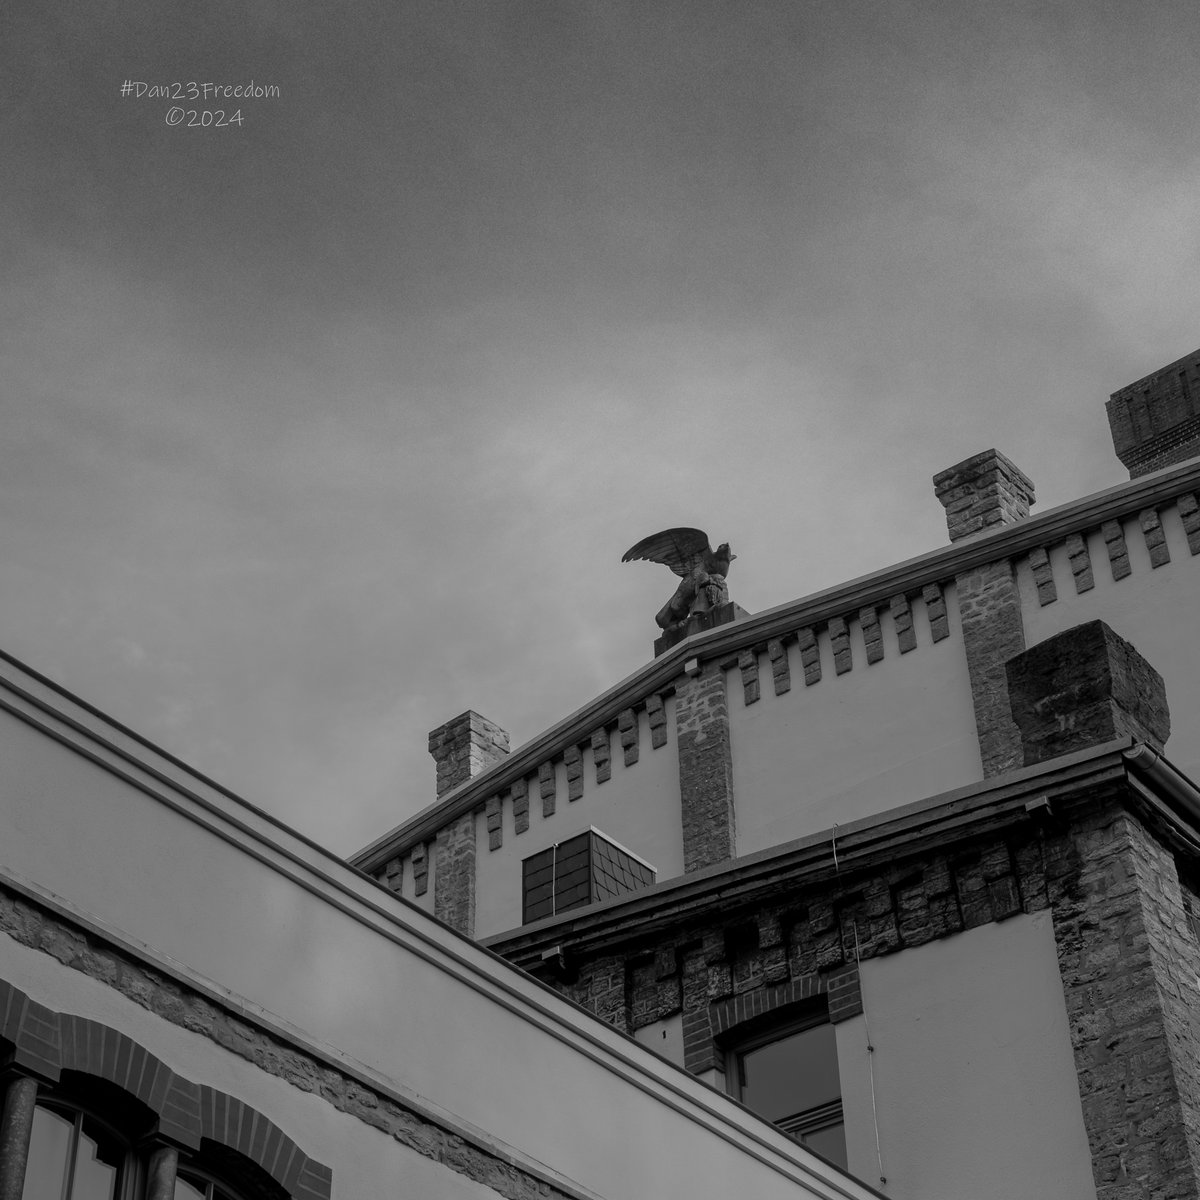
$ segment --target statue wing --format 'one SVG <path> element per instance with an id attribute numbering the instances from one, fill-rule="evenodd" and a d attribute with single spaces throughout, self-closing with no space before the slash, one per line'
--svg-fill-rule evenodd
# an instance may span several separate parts
<path id="1" fill-rule="evenodd" d="M 664 564 L 680 577 L 687 577 L 710 550 L 708 535 L 701 530 L 693 528 L 673 528 L 655 534 L 641 540 L 622 556 L 622 562 L 643 560 Z"/>

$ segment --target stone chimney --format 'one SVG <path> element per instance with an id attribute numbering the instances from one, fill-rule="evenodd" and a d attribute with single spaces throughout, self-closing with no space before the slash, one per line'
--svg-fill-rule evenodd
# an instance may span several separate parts
<path id="1" fill-rule="evenodd" d="M 476 712 L 469 710 L 430 732 L 428 746 L 436 764 L 436 789 L 438 798 L 505 758 L 509 752 L 509 737 L 505 730 Z"/>
<path id="2" fill-rule="evenodd" d="M 936 496 L 946 509 L 947 525 L 952 542 L 1028 517 L 1036 496 L 1032 481 L 1003 454 L 991 448 L 934 475 L 933 480 Z"/>
<path id="3" fill-rule="evenodd" d="M 1132 479 L 1200 455 L 1200 349 L 1191 354 L 1112 394 L 1106 406 L 1115 451 Z"/>
<path id="4" fill-rule="evenodd" d="M 1027 766 L 1130 735 L 1160 751 L 1170 732 L 1170 719 L 1162 677 L 1136 650 L 1101 620 L 1077 626 L 1037 644 L 1009 659 L 1006 666 L 1009 699 L 1013 719 L 1020 731 Z"/>

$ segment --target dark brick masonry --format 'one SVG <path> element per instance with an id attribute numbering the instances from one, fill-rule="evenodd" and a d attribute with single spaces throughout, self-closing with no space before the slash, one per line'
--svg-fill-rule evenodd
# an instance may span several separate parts
<path id="1" fill-rule="evenodd" d="M 1025 648 L 1020 598 L 1011 561 L 1001 560 L 958 575 L 956 579 L 962 633 L 972 691 L 984 777 L 1002 773 L 1020 765 L 1020 740 L 1009 711 L 1004 661 Z M 957 541 L 1028 517 L 1035 495 L 1033 482 L 1004 455 L 992 448 L 934 475 L 935 494 L 945 508 L 950 540 Z M 1039 593 L 1045 603 L 1050 598 L 1044 590 Z"/>
<path id="2" fill-rule="evenodd" d="M 985 778 L 1000 774 L 1022 765 L 1021 735 L 1013 721 L 1008 699 L 1005 661 L 1024 649 L 1025 641 L 1020 599 L 1015 574 L 1009 561 L 1003 560 L 960 575 L 956 581 L 963 640 L 971 686 L 982 765 Z"/>
<path id="3" fill-rule="evenodd" d="M 1200 349 L 1113 393 L 1106 406 L 1115 451 L 1133 479 L 1200 454 Z"/>
<path id="4" fill-rule="evenodd" d="M 139 1100 L 158 1117 L 157 1135 L 195 1150 L 205 1138 L 242 1154 L 273 1178 L 294 1200 L 328 1200 L 331 1184 L 330 1168 L 308 1158 L 273 1122 L 238 1099 L 179 1076 L 129 1037 L 98 1022 L 48 1009 L 0 979 L 0 1046 L 7 1042 L 15 1063 L 50 1081 L 57 1081 L 64 1070 L 72 1070 L 111 1082 Z"/>
<path id="5" fill-rule="evenodd" d="M 685 873 L 731 859 L 735 851 L 733 784 L 728 709 L 724 672 L 718 663 L 708 663 L 696 674 L 682 677 L 676 692 L 676 716 Z"/>

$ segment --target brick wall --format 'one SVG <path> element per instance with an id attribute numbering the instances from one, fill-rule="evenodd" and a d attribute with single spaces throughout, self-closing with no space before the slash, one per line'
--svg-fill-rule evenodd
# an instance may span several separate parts
<path id="1" fill-rule="evenodd" d="M 984 777 L 1002 773 L 1021 764 L 1021 741 L 1010 716 L 1004 661 L 1024 649 L 1024 633 L 1019 592 L 1012 563 L 1004 559 L 956 576 L 956 584 L 964 646 L 969 671 Z M 1036 495 L 1032 481 L 1003 454 L 993 449 L 967 459 L 933 476 L 936 496 L 945 508 L 950 541 L 961 540 L 1028 517 Z"/>
<path id="2" fill-rule="evenodd" d="M 957 576 L 956 584 L 963 641 L 971 686 L 977 734 L 984 776 L 989 777 L 1022 766 L 1022 745 L 1019 731 L 1011 716 L 1005 661 L 1025 649 L 1025 639 L 1019 592 L 1012 564 L 1006 559 Z"/>
<path id="3" fill-rule="evenodd" d="M 1114 393 L 1106 405 L 1115 451 L 1133 479 L 1200 454 L 1200 354 L 1199 350 Z"/>
<path id="4" fill-rule="evenodd" d="M 675 711 L 680 772 L 680 799 L 682 815 L 684 872 L 688 873 L 732 858 L 735 852 L 734 797 L 728 706 L 724 672 L 716 662 L 705 664 L 697 674 L 683 676 L 677 686 Z"/>

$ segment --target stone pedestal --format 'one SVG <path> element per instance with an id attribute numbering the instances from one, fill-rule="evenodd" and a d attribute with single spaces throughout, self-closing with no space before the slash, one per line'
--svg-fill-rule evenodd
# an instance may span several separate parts
<path id="1" fill-rule="evenodd" d="M 688 637 L 723 624 L 746 618 L 752 614 L 739 605 L 731 601 L 706 611 L 691 614 L 685 622 L 664 632 L 654 643 L 654 655 L 658 657 L 672 647 Z"/>

